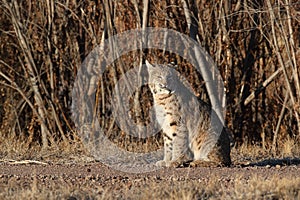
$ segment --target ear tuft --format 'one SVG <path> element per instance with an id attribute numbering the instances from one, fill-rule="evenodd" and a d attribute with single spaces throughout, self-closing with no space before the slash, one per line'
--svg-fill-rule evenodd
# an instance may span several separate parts
<path id="1" fill-rule="evenodd" d="M 155 67 L 149 63 L 148 60 L 145 60 L 145 63 L 147 67 L 148 68 L 153 67 L 151 68 Z"/>

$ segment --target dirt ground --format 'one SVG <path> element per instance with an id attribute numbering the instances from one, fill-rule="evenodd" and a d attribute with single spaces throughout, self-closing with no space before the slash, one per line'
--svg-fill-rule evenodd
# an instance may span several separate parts
<path id="1" fill-rule="evenodd" d="M 195 168 L 163 168 L 159 170 L 146 173 L 127 173 L 114 170 L 98 162 L 78 163 L 27 162 L 19 163 L 21 162 L 4 161 L 0 162 L 0 198 L 9 199 L 20 197 L 27 199 L 134 199 L 139 199 L 151 197 L 157 199 L 179 199 L 183 198 L 190 199 L 218 199 L 231 197 L 234 199 L 245 198 L 243 199 L 259 198 L 264 199 L 291 198 L 296 198 L 300 197 L 300 159 L 279 159 L 277 160 L 266 160 L 254 163 L 248 163 L 247 166 L 237 165 L 227 168 L 205 168 L 201 167 Z M 282 195 L 282 188 L 286 188 L 290 196 L 285 196 L 286 191 Z M 269 185 L 275 191 L 271 191 L 265 184 Z"/>

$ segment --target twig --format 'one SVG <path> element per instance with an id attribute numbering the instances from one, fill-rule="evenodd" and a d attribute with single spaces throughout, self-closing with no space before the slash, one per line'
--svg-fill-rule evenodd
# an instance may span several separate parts
<path id="1" fill-rule="evenodd" d="M 0 163 L 6 163 L 15 165 L 22 164 L 38 164 L 43 165 L 47 165 L 49 164 L 44 162 L 33 160 L 20 160 L 20 161 L 9 159 L 2 159 L 4 160 L 0 160 Z"/>
<path id="2" fill-rule="evenodd" d="M 259 94 L 271 83 L 278 74 L 282 72 L 283 68 L 282 66 L 281 68 L 277 69 L 271 76 L 262 83 L 260 87 L 259 87 L 254 91 L 245 99 L 244 103 L 245 107 L 247 105 Z"/>
<path id="3" fill-rule="evenodd" d="M 286 104 L 288 100 L 289 95 L 288 92 L 287 92 L 285 97 L 283 105 L 281 111 L 276 127 L 276 129 L 274 133 L 272 147 L 272 152 L 275 153 L 276 149 L 277 138 L 281 122 L 283 118 L 286 106 Z"/>

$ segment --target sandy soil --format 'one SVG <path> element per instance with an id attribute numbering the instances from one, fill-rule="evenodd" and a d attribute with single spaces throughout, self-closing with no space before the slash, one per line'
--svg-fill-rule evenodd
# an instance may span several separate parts
<path id="1" fill-rule="evenodd" d="M 225 189 L 230 189 L 237 180 L 241 183 L 246 183 L 252 177 L 260 177 L 260 179 L 267 180 L 275 176 L 279 178 L 294 178 L 300 176 L 300 162 L 297 158 L 293 160 L 269 160 L 245 166 L 237 166 L 226 168 L 204 168 L 200 167 L 196 168 L 163 168 L 159 170 L 146 173 L 127 173 L 114 170 L 98 162 L 82 163 L 64 163 L 62 164 L 49 162 L 41 164 L 12 164 L 12 162 L 0 162 L 0 191 L 8 187 L 8 185 L 17 185 L 20 187 L 33 187 L 32 184 L 41 185 L 47 188 L 53 188 L 53 185 L 65 183 L 70 189 L 74 186 L 88 188 L 92 190 L 97 190 L 99 194 L 107 193 L 112 194 L 117 198 L 126 198 L 130 197 L 132 191 L 136 191 L 145 188 L 148 184 L 165 185 L 171 185 L 175 182 L 179 182 L 186 183 L 195 181 L 200 184 L 205 185 L 214 182 L 221 182 Z M 72 199 L 71 196 L 67 199 Z"/>
<path id="2" fill-rule="evenodd" d="M 207 168 L 203 167 L 191 168 L 163 168 L 156 171 L 144 173 L 128 173 L 114 170 L 98 162 L 92 162 L 94 163 L 80 164 L 57 164 L 53 163 L 43 164 L 14 164 L 0 163 L 0 178 L 4 178 L 10 176 L 17 176 L 21 178 L 29 176 L 45 177 L 49 176 L 54 177 L 77 178 L 94 177 L 101 179 L 109 178 L 114 179 L 117 177 L 124 177 L 127 179 L 137 179 L 143 177 L 163 179 L 168 179 L 175 177 L 189 179 L 205 179 L 209 177 L 213 174 L 221 177 L 230 179 L 238 176 L 246 180 L 250 176 L 255 175 L 268 178 L 267 177 L 275 175 L 286 177 L 300 176 L 300 163 L 284 166 L 278 165 L 250 166 L 244 167 L 240 166 L 236 167 L 221 168 Z"/>

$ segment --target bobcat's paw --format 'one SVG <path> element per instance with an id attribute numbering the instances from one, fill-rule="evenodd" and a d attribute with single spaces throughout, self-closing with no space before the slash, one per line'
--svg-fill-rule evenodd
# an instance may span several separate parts
<path id="1" fill-rule="evenodd" d="M 171 161 L 159 160 L 161 161 L 157 161 L 156 164 L 157 167 L 172 167 L 176 168 L 180 166 L 180 163 L 177 161 Z"/>
<path id="2" fill-rule="evenodd" d="M 166 163 L 166 166 L 169 167 L 177 168 L 181 167 L 183 163 L 180 161 L 176 160 L 174 161 L 173 161 Z"/>
<path id="3" fill-rule="evenodd" d="M 157 161 L 155 165 L 158 167 L 166 167 L 167 165 L 166 166 L 166 161 L 162 160 L 158 161 Z"/>
<path id="4" fill-rule="evenodd" d="M 219 165 L 215 162 L 203 160 L 196 160 L 194 161 L 193 161 L 189 163 L 189 167 L 193 168 L 196 167 L 216 167 Z"/>

